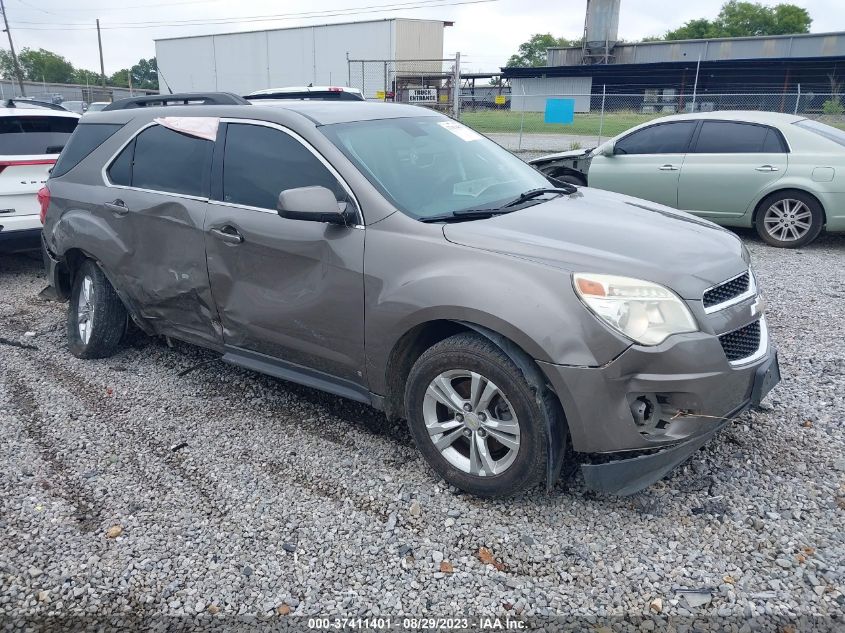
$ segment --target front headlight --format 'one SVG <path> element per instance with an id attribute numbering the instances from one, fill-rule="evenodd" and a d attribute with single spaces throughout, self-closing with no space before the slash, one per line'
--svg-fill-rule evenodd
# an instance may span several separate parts
<path id="1" fill-rule="evenodd" d="M 657 345 L 673 334 L 699 331 L 696 322 L 685 303 L 668 288 L 654 283 L 637 279 L 611 275 L 580 273 L 573 275 L 573 283 L 576 293 L 588 308 L 607 324 L 627 337 L 642 345 Z"/>

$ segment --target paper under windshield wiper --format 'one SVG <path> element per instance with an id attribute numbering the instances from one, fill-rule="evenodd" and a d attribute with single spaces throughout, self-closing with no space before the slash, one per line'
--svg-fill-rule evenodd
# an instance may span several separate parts
<path id="1" fill-rule="evenodd" d="M 513 212 L 513 209 L 493 208 L 487 209 L 468 209 L 458 210 L 450 213 L 421 218 L 418 220 L 426 223 L 445 222 L 451 222 L 476 219 L 483 219 Z"/>
<path id="2" fill-rule="evenodd" d="M 575 193 L 578 190 L 573 186 L 570 187 L 542 188 L 532 189 L 521 194 L 516 198 L 505 204 L 499 207 L 503 209 L 515 206 L 532 199 L 548 193 L 553 193 L 561 195 L 567 195 Z"/>

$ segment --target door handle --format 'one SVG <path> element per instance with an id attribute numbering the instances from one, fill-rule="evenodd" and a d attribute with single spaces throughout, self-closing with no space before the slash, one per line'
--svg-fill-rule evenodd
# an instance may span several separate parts
<path id="1" fill-rule="evenodd" d="M 219 228 L 211 228 L 210 231 L 215 237 L 227 243 L 234 244 L 240 244 L 245 240 L 238 230 L 230 225 L 226 225 Z"/>
<path id="2" fill-rule="evenodd" d="M 115 214 L 121 216 L 126 215 L 129 210 L 122 199 L 117 199 L 112 202 L 108 202 L 103 205 Z"/>
<path id="3" fill-rule="evenodd" d="M 670 164 L 666 164 L 660 167 L 659 166 L 659 170 L 666 171 L 677 171 L 680 169 Z"/>
<path id="4" fill-rule="evenodd" d="M 763 172 L 772 172 L 779 171 L 779 169 L 778 168 L 771 165 L 764 165 L 756 168 L 755 167 L 756 171 Z"/>

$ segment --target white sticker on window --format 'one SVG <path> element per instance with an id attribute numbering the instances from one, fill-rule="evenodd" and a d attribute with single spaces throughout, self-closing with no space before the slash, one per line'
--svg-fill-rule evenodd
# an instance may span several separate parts
<path id="1" fill-rule="evenodd" d="M 474 141 L 483 138 L 480 134 L 469 128 L 455 121 L 446 121 L 438 123 L 440 126 L 454 134 L 465 141 Z"/>
<path id="2" fill-rule="evenodd" d="M 215 117 L 160 117 L 154 119 L 154 122 L 167 128 L 184 134 L 212 141 L 216 139 L 219 122 L 219 118 Z"/>

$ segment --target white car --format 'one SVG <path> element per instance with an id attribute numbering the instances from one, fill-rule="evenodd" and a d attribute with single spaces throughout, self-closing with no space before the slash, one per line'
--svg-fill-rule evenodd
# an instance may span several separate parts
<path id="1" fill-rule="evenodd" d="M 293 87 L 273 88 L 256 91 L 244 96 L 248 100 L 270 99 L 303 100 L 329 100 L 360 101 L 365 100 L 361 90 L 355 88 L 331 86 L 309 86 L 305 87 Z"/>
<path id="2" fill-rule="evenodd" d="M 0 107 L 0 251 L 7 252 L 36 249 L 40 246 L 41 221 L 39 216 L 40 206 L 37 193 L 44 185 L 60 153 L 76 127 L 80 118 L 79 114 L 59 109 L 32 107 Z"/>
<path id="3" fill-rule="evenodd" d="M 93 102 L 88 105 L 88 110 L 87 108 L 86 113 L 90 113 L 102 111 L 106 106 L 110 105 L 110 102 Z"/>

